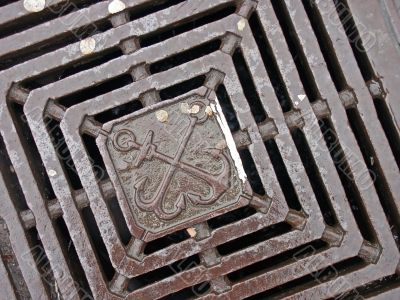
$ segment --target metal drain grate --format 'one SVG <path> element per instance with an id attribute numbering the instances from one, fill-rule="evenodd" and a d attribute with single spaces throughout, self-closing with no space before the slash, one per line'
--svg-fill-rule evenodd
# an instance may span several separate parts
<path id="1" fill-rule="evenodd" d="M 397 2 L 389 0 L 348 1 L 344 0 L 299 1 L 241 0 L 118 0 L 102 1 L 80 0 L 17 0 L 0 4 L 0 90 L 3 96 L 0 109 L 1 131 L 0 271 L 2 291 L 7 298 L 28 299 L 152 299 L 223 298 L 320 299 L 398 298 L 400 293 L 399 241 L 400 227 L 400 143 L 398 90 L 399 18 Z"/>

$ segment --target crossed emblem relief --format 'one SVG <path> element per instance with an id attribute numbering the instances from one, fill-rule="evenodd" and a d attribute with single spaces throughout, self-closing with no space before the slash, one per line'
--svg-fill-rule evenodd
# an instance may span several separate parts
<path id="1" fill-rule="evenodd" d="M 174 155 L 170 155 L 162 152 L 154 142 L 155 137 L 159 132 L 151 129 L 147 131 L 143 142 L 139 143 L 133 131 L 127 128 L 120 129 L 113 135 L 112 144 L 115 150 L 122 153 L 127 153 L 135 151 L 136 155 L 133 160 L 129 162 L 129 168 L 132 173 L 144 166 L 142 165 L 147 161 L 159 161 L 167 164 L 166 172 L 162 176 L 161 182 L 150 198 L 144 196 L 148 191 L 149 183 L 152 179 L 151 176 L 145 175 L 137 177 L 133 183 L 133 204 L 142 211 L 154 213 L 160 220 L 171 220 L 179 216 L 187 207 L 188 201 L 194 206 L 203 206 L 215 203 L 222 194 L 228 190 L 230 177 L 230 163 L 226 155 L 224 150 L 214 148 L 200 149 L 198 150 L 210 157 L 210 161 L 217 159 L 222 167 L 216 172 L 211 173 L 207 170 L 200 168 L 182 160 L 185 151 L 189 151 L 188 144 L 193 135 L 194 129 L 198 126 L 202 126 L 214 116 L 205 113 L 206 106 L 204 102 L 199 101 L 194 103 L 200 107 L 199 112 L 194 114 L 188 113 L 183 116 L 188 119 L 188 124 L 183 130 L 183 135 L 178 141 L 176 150 Z M 182 188 L 178 197 L 175 201 L 172 209 L 166 210 L 165 205 L 166 199 L 170 185 L 179 170 L 189 176 L 191 181 L 196 180 L 207 184 L 209 193 L 205 195 L 195 191 Z"/>

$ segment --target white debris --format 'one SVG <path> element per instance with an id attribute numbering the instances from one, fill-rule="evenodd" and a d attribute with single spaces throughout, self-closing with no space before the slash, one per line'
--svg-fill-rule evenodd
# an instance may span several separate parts
<path id="1" fill-rule="evenodd" d="M 200 110 L 200 106 L 198 105 L 193 105 L 190 111 L 191 114 L 197 114 Z"/>
<path id="2" fill-rule="evenodd" d="M 159 110 L 155 112 L 157 119 L 161 122 L 166 122 L 168 119 L 168 112 L 164 110 Z"/>
<path id="3" fill-rule="evenodd" d="M 246 24 L 246 20 L 244 18 L 242 19 L 239 21 L 238 20 L 237 26 L 239 31 L 243 31 L 244 27 L 245 29 Z"/>
<path id="4" fill-rule="evenodd" d="M 108 9 L 109 13 L 112 14 L 114 14 L 123 11 L 126 7 L 125 3 L 120 0 L 114 0 L 109 4 Z"/>
<path id="5" fill-rule="evenodd" d="M 38 12 L 42 11 L 45 7 L 45 0 L 24 0 L 23 4 L 25 9 L 30 12 Z"/>
<path id="6" fill-rule="evenodd" d="M 191 227 L 189 228 L 186 229 L 186 230 L 188 233 L 190 237 L 194 238 L 197 234 L 197 232 L 195 228 Z"/>
<path id="7" fill-rule="evenodd" d="M 81 40 L 80 45 L 80 49 L 82 53 L 82 54 L 86 55 L 91 53 L 95 50 L 96 44 L 96 42 L 94 38 L 90 37 L 83 40 Z"/>
<path id="8" fill-rule="evenodd" d="M 49 170 L 48 171 L 48 175 L 51 177 L 53 177 L 57 175 L 57 172 L 55 170 L 51 169 Z"/>
<path id="9" fill-rule="evenodd" d="M 300 94 L 299 96 L 298 94 L 298 99 L 301 101 L 305 99 L 306 95 L 302 94 Z"/>
<path id="10" fill-rule="evenodd" d="M 211 107 L 224 134 L 227 146 L 234 161 L 238 174 L 239 178 L 241 179 L 243 183 L 246 182 L 247 178 L 240 156 L 237 150 L 236 145 L 228 125 L 222 110 L 221 106 L 217 97 L 215 99 L 215 104 L 211 102 Z"/>
<path id="11" fill-rule="evenodd" d="M 213 115 L 213 111 L 211 107 L 209 106 L 208 105 L 205 109 L 205 114 L 206 114 L 211 117 Z"/>

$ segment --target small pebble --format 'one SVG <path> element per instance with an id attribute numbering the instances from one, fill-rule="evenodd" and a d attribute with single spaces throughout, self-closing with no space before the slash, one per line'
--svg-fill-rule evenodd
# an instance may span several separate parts
<path id="1" fill-rule="evenodd" d="M 96 42 L 94 38 L 90 37 L 83 40 L 81 40 L 80 45 L 80 49 L 82 53 L 82 54 L 86 55 L 91 53 L 94 51 L 96 44 Z"/>
<path id="2" fill-rule="evenodd" d="M 125 3 L 120 0 L 114 0 L 109 4 L 108 9 L 109 13 L 112 14 L 114 14 L 123 11 L 126 7 Z"/>
<path id="3" fill-rule="evenodd" d="M 190 237 L 193 238 L 197 235 L 196 229 L 192 227 L 186 229 Z"/>
<path id="4" fill-rule="evenodd" d="M 200 110 L 200 106 L 198 105 L 193 105 L 190 111 L 191 114 L 197 114 Z"/>
<path id="5" fill-rule="evenodd" d="M 237 24 L 238 29 L 239 31 L 243 31 L 244 27 L 245 29 L 246 23 L 245 19 L 241 19 Z"/>
<path id="6" fill-rule="evenodd" d="M 48 175 L 51 177 L 55 177 L 53 176 L 57 175 L 57 172 L 54 170 L 50 169 L 48 172 Z"/>
<path id="7" fill-rule="evenodd" d="M 157 119 L 161 122 L 166 122 L 168 119 L 168 112 L 164 110 L 159 110 L 155 112 Z"/>
<path id="8" fill-rule="evenodd" d="M 45 0 L 24 0 L 23 4 L 25 9 L 30 12 L 38 12 L 42 11 L 45 7 Z"/>

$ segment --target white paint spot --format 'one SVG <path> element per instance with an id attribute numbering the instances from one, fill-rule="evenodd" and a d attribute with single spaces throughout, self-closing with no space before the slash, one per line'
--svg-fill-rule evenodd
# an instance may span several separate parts
<path id="1" fill-rule="evenodd" d="M 244 168 L 234 140 L 230 130 L 227 122 L 222 111 L 221 106 L 217 97 L 215 99 L 216 104 L 211 103 L 211 107 L 223 132 L 229 150 L 232 158 L 234 161 L 238 174 L 239 178 L 241 179 L 243 183 L 247 181 L 247 176 L 244 170 Z"/>
<path id="2" fill-rule="evenodd" d="M 302 94 L 300 94 L 299 96 L 298 94 L 298 98 L 301 102 L 302 101 L 305 99 L 306 95 Z"/>
<path id="3" fill-rule="evenodd" d="M 125 3 L 120 0 L 114 0 L 109 4 L 108 9 L 109 13 L 112 14 L 114 14 L 123 11 L 126 7 Z"/>
<path id="4" fill-rule="evenodd" d="M 191 238 L 194 238 L 197 234 L 197 232 L 195 228 L 191 227 L 189 228 L 186 229 L 186 230 Z"/>
<path id="5" fill-rule="evenodd" d="M 51 177 L 53 177 L 57 175 L 57 172 L 55 170 L 51 169 L 49 170 L 48 171 L 48 175 Z"/>
<path id="6" fill-rule="evenodd" d="M 155 112 L 157 119 L 161 122 L 166 122 L 168 119 L 168 112 L 164 110 L 159 110 Z"/>
<path id="7" fill-rule="evenodd" d="M 246 24 L 246 20 L 244 18 L 242 19 L 239 21 L 238 20 L 237 27 L 239 31 L 243 31 L 244 27 L 245 29 Z"/>
<path id="8" fill-rule="evenodd" d="M 94 38 L 90 37 L 83 40 L 81 40 L 80 45 L 80 49 L 82 53 L 82 54 L 86 55 L 91 53 L 95 50 L 96 44 L 96 42 Z"/>
<path id="9" fill-rule="evenodd" d="M 300 102 L 296 101 L 293 103 L 297 106 L 299 103 Z"/>
<path id="10" fill-rule="evenodd" d="M 42 11 L 45 7 L 45 0 L 24 0 L 23 4 L 25 9 L 30 12 L 38 12 Z"/>

